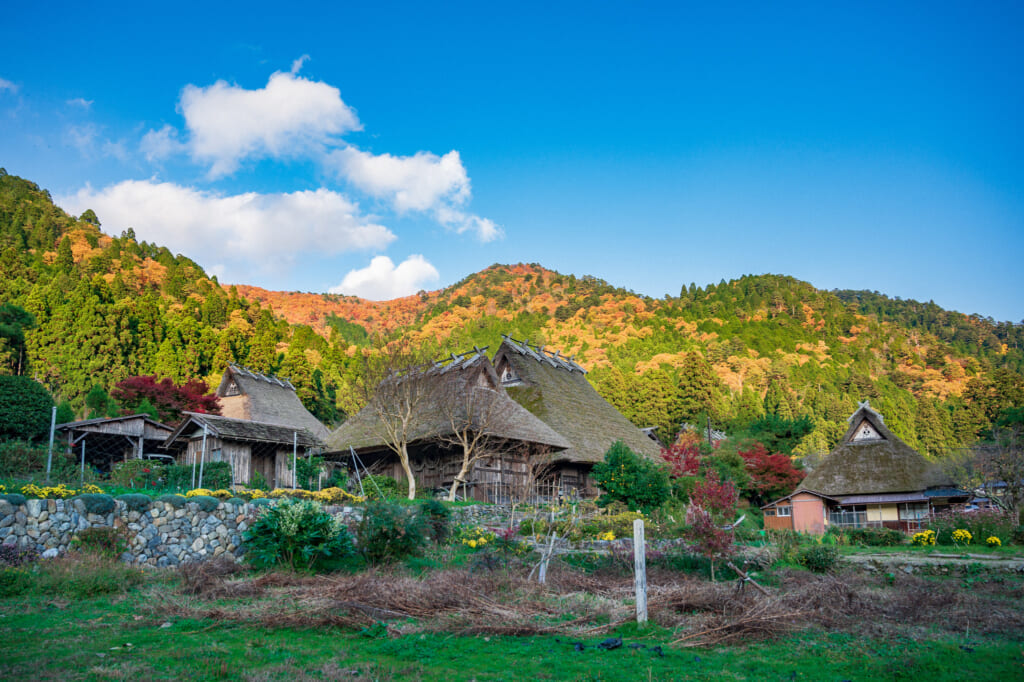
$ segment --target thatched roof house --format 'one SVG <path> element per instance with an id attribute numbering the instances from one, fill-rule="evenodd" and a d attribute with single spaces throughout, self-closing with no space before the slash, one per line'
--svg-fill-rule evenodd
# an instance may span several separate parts
<path id="1" fill-rule="evenodd" d="M 486 430 L 492 456 L 478 463 L 468 482 L 474 497 L 491 501 L 508 495 L 507 488 L 522 483 L 527 460 L 549 452 L 563 450 L 571 445 L 566 439 L 514 401 L 506 394 L 484 349 L 475 348 L 465 353 L 452 355 L 429 365 L 394 374 L 380 383 L 377 399 L 384 402 L 406 403 L 414 413 L 406 435 L 413 472 L 421 486 L 440 488 L 451 486 L 463 453 L 450 442 L 456 431 Z M 381 469 L 398 479 L 402 476 L 400 467 L 388 444 L 387 428 L 380 409 L 371 404 L 351 417 L 327 438 L 327 449 L 343 459 L 353 449 L 365 465 Z"/>
<path id="2" fill-rule="evenodd" d="M 814 471 L 804 479 L 793 494 L 763 506 L 767 527 L 788 527 L 796 530 L 819 533 L 829 526 L 882 526 L 913 532 L 937 511 L 952 503 L 967 501 L 968 493 L 955 488 L 953 481 L 936 465 L 930 462 L 890 431 L 885 425 L 883 416 L 864 401 L 848 419 L 849 427 L 837 446 Z M 798 515 L 794 502 L 803 502 L 802 512 Z M 783 517 L 792 517 L 784 525 L 779 525 Z M 780 520 L 769 524 L 770 516 Z"/>
<path id="3" fill-rule="evenodd" d="M 837 498 L 871 495 L 909 493 L 921 494 L 928 489 L 954 486 L 952 480 L 937 466 L 926 459 L 892 433 L 885 425 L 884 418 L 866 402 L 861 403 L 856 412 L 848 418 L 849 427 L 837 446 L 814 471 L 803 480 L 798 489 L 813 490 Z"/>
<path id="4" fill-rule="evenodd" d="M 303 406 L 296 393 L 295 387 L 286 379 L 261 374 L 231 363 L 225 372 L 216 392 L 221 404 L 221 416 L 283 426 L 295 429 L 305 429 L 320 439 L 326 439 L 329 430 Z"/>
<path id="5" fill-rule="evenodd" d="M 602 461 L 609 448 L 619 440 L 635 452 L 651 458 L 659 458 L 661 447 L 600 396 L 586 378 L 586 370 L 569 357 L 505 335 L 494 360 L 494 365 L 504 387 L 512 398 L 568 440 L 571 446 L 556 455 L 556 462 L 591 465 Z"/>
<path id="6" fill-rule="evenodd" d="M 183 422 L 166 438 L 165 448 L 178 452 L 179 464 L 192 464 L 201 458 L 206 463 L 223 461 L 231 463 L 234 485 L 248 485 L 257 473 L 261 475 L 269 488 L 294 486 L 294 478 L 291 463 L 294 456 L 303 457 L 309 449 L 320 449 L 324 442 L 308 430 L 229 417 L 185 411 Z"/>

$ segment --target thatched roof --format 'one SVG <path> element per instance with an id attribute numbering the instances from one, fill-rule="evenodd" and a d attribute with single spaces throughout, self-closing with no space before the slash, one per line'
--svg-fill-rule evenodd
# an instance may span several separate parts
<path id="1" fill-rule="evenodd" d="M 474 426 L 487 430 L 491 438 L 532 443 L 560 450 L 569 447 L 569 442 L 510 398 L 501 387 L 493 366 L 481 348 L 446 358 L 425 367 L 418 367 L 392 375 L 378 386 L 379 399 L 388 400 L 388 391 L 395 394 L 392 399 L 401 401 L 405 385 L 407 391 L 416 391 L 423 397 L 408 401 L 415 406 L 415 416 L 409 435 L 409 443 L 436 440 L 453 434 L 452 415 L 460 429 Z M 387 447 L 379 413 L 369 404 L 330 434 L 327 440 L 327 451 L 346 452 L 349 447 L 366 452 L 383 450 Z"/>
<path id="2" fill-rule="evenodd" d="M 223 440 L 228 440 L 267 443 L 285 446 L 291 446 L 294 442 L 301 448 L 322 446 L 322 441 L 306 429 L 298 429 L 277 425 L 202 413 L 184 412 L 185 419 L 165 442 L 165 447 L 169 447 L 177 440 L 194 438 L 206 426 L 208 434 Z"/>
<path id="3" fill-rule="evenodd" d="M 318 438 L 325 439 L 328 434 L 327 428 L 303 406 L 296 393 L 295 388 L 287 379 L 281 379 L 271 375 L 264 375 L 231 363 L 225 372 L 216 393 L 221 402 L 221 414 L 227 417 L 283 426 L 295 429 L 306 429 Z"/>
<path id="4" fill-rule="evenodd" d="M 952 481 L 937 467 L 897 437 L 885 426 L 883 417 L 865 401 L 849 419 L 850 426 L 838 445 L 813 472 L 804 479 L 798 488 L 817 491 L 833 497 L 842 496 L 919 492 L 931 488 L 952 485 Z"/>
<path id="5" fill-rule="evenodd" d="M 660 456 L 660 446 L 600 396 L 586 378 L 586 371 L 569 356 L 505 336 L 495 357 L 494 364 L 510 396 L 570 442 L 571 446 L 556 456 L 556 461 L 595 463 L 602 461 L 607 450 L 618 440 L 637 453 L 652 458 Z"/>

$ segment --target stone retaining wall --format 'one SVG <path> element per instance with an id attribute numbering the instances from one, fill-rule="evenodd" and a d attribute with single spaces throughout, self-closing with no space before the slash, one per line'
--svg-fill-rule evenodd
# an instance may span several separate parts
<path id="1" fill-rule="evenodd" d="M 226 554 L 236 559 L 244 553 L 241 536 L 254 519 L 255 506 L 223 503 L 211 512 L 202 511 L 196 503 L 186 503 L 178 509 L 170 503 L 154 501 L 150 509 L 143 511 L 133 511 L 122 501 L 115 501 L 115 509 L 109 513 L 90 513 L 82 499 L 56 500 L 31 499 L 17 506 L 0 499 L 0 540 L 4 545 L 35 549 L 41 553 L 54 549 L 61 553 L 66 552 L 75 534 L 92 527 L 123 528 L 126 534 L 129 549 L 123 558 L 130 563 L 152 566 L 169 566 Z"/>
<path id="2" fill-rule="evenodd" d="M 188 502 L 179 507 L 168 502 L 154 501 L 146 511 L 131 510 L 122 500 L 114 500 L 115 509 L 108 513 L 90 513 L 82 499 L 52 500 L 30 499 L 18 506 L 0 498 L 0 544 L 33 549 L 42 554 L 48 550 L 65 553 L 76 534 L 90 527 L 123 528 L 129 545 L 123 560 L 138 565 L 164 567 L 225 555 L 237 559 L 245 553 L 242 535 L 255 519 L 258 505 L 223 502 L 211 511 L 203 511 L 196 502 Z M 504 525 L 509 510 L 487 505 L 453 509 L 453 520 L 457 523 L 477 525 Z M 347 521 L 358 522 L 363 515 L 360 507 L 326 507 L 329 512 Z"/>

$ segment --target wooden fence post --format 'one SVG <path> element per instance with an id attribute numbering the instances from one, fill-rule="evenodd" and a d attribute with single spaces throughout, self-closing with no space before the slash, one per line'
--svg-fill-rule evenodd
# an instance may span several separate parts
<path id="1" fill-rule="evenodd" d="M 642 519 L 635 519 L 633 525 L 634 568 L 635 578 L 636 612 L 637 623 L 641 625 L 647 622 L 647 591 L 644 523 Z"/>

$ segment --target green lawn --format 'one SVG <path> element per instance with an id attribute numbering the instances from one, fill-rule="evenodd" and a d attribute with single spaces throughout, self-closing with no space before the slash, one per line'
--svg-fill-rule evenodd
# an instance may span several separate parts
<path id="1" fill-rule="evenodd" d="M 177 588 L 172 580 L 154 579 L 123 594 L 87 599 L 40 598 L 39 594 L 0 600 L 0 679 L 120 680 L 179 679 L 286 680 L 512 680 L 527 679 L 588 680 L 1010 680 L 1024 677 L 1024 642 L 1013 638 L 931 633 L 924 637 L 860 637 L 845 633 L 800 632 L 775 641 L 703 649 L 670 647 L 674 633 L 654 625 L 640 632 L 633 623 L 618 630 L 626 645 L 609 651 L 595 647 L 610 633 L 578 638 L 547 636 L 520 637 L 462 636 L 417 632 L 400 636 L 379 625 L 360 632 L 330 628 L 308 629 L 272 628 L 211 619 L 199 620 L 162 615 L 163 603 Z M 577 652 L 574 642 L 582 642 L 586 648 Z"/>

